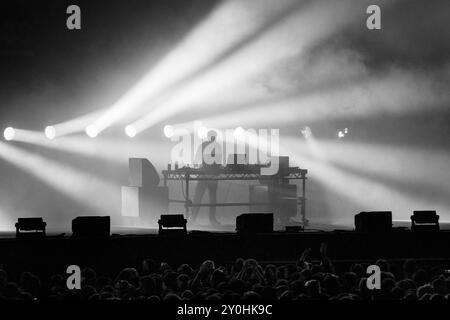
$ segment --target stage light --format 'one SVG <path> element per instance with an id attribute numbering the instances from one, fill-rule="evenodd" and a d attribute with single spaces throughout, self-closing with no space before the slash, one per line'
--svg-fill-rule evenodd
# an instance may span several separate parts
<path id="1" fill-rule="evenodd" d="M 55 138 L 56 136 L 56 130 L 54 126 L 47 126 L 44 131 L 46 137 L 51 140 Z"/>
<path id="2" fill-rule="evenodd" d="M 309 126 L 304 127 L 301 131 L 301 132 L 305 139 L 307 139 L 311 138 L 312 134 L 312 132 Z"/>
<path id="3" fill-rule="evenodd" d="M 341 130 L 338 130 L 336 134 L 337 134 L 338 139 L 342 139 L 348 134 L 349 130 L 348 128 L 345 128 Z"/>
<path id="4" fill-rule="evenodd" d="M 127 125 L 125 128 L 125 132 L 128 137 L 132 138 L 136 136 L 137 135 L 137 131 L 135 127 L 131 125 Z"/>
<path id="5" fill-rule="evenodd" d="M 4 136 L 5 140 L 9 141 L 14 139 L 15 135 L 15 129 L 11 127 L 9 127 L 4 130 Z"/>
<path id="6" fill-rule="evenodd" d="M 435 210 L 427 210 L 423 211 L 413 211 L 413 215 L 411 217 L 411 231 L 437 232 L 440 230 L 439 221 L 439 216 Z"/>
<path id="7" fill-rule="evenodd" d="M 166 125 L 163 130 L 165 137 L 170 138 L 173 136 L 174 132 L 174 127 L 170 125 Z"/>
<path id="8" fill-rule="evenodd" d="M 120 165 L 128 164 L 128 158 L 132 157 L 151 158 L 160 165 L 164 165 L 167 161 L 165 155 L 170 152 L 170 145 L 159 139 L 142 141 L 137 139 L 122 138 L 114 137 L 100 136 L 95 139 L 92 139 L 85 135 L 63 136 L 59 136 L 59 131 L 57 134 L 57 139 L 49 140 L 42 131 L 34 131 L 14 128 L 15 134 L 14 141 L 39 146 L 60 152 L 73 154 L 77 156 L 87 157 L 95 159 L 100 159 Z M 158 150 L 158 152 L 149 154 L 149 148 L 152 150 Z"/>
<path id="9" fill-rule="evenodd" d="M 98 133 L 98 130 L 96 126 L 94 125 L 89 125 L 86 129 L 86 133 L 89 137 L 93 138 L 97 137 Z"/>
<path id="10" fill-rule="evenodd" d="M 34 217 L 32 218 L 18 218 L 18 222 L 15 224 L 16 230 L 16 238 L 46 238 L 46 229 L 47 223 L 43 221 L 42 217 Z"/>
<path id="11" fill-rule="evenodd" d="M 234 134 L 234 138 L 238 140 L 242 140 L 245 139 L 245 130 L 241 127 L 237 127 L 234 131 L 233 136 Z"/>
<path id="12" fill-rule="evenodd" d="M 200 126 L 197 131 L 198 137 L 201 139 L 206 139 L 207 137 L 208 129 L 204 126 Z"/>
<path id="13" fill-rule="evenodd" d="M 67 121 L 56 124 L 49 125 L 48 127 L 54 128 L 55 133 L 54 138 L 63 136 L 74 133 L 77 133 L 85 131 L 86 127 L 94 122 L 101 115 L 106 111 L 103 110 L 99 110 Z M 50 138 L 46 135 L 50 139 L 54 139 Z M 52 136 L 52 134 L 49 135 Z M 54 129 L 49 129 L 52 130 Z"/>

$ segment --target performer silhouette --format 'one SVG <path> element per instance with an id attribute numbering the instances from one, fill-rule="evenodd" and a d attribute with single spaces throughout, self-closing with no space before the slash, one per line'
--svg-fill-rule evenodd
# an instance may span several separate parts
<path id="1" fill-rule="evenodd" d="M 207 137 L 207 141 L 203 142 L 196 155 L 196 159 L 200 160 L 204 169 L 211 169 L 221 164 L 221 160 L 222 158 L 220 146 L 216 141 L 216 131 L 209 131 Z M 197 181 L 193 203 L 196 204 L 200 204 L 204 194 L 208 190 L 210 200 L 209 215 L 209 221 L 211 226 L 220 226 L 220 224 L 216 218 L 216 209 L 218 181 L 213 179 L 211 180 L 201 180 Z M 196 206 L 192 210 L 190 219 L 192 223 L 195 223 L 199 212 L 200 207 Z M 214 174 L 205 174 L 203 178 L 214 178 Z"/>

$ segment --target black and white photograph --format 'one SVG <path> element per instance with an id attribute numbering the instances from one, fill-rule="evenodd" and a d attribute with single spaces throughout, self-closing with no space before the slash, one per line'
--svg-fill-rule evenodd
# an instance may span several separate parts
<path id="1" fill-rule="evenodd" d="M 450 302 L 450 0 L 223 0 L 2 0 L 0 4 L 0 179 L 0 305 L 45 305 L 47 311 L 63 303 L 111 308 L 117 306 L 163 312 L 161 319 L 243 319 L 295 318 L 310 305 L 318 312 L 330 306 L 364 305 L 373 310 L 388 303 L 407 307 Z"/>

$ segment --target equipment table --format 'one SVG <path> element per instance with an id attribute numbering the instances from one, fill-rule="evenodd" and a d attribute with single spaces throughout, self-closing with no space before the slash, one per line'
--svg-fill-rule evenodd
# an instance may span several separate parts
<path id="1" fill-rule="evenodd" d="M 300 206 L 300 212 L 304 226 L 307 226 L 306 211 L 306 190 L 307 170 L 296 167 L 290 167 L 275 175 L 261 175 L 261 166 L 238 169 L 234 168 L 220 167 L 216 168 L 195 168 L 185 167 L 172 170 L 172 169 L 162 170 L 164 186 L 167 186 L 167 181 L 178 181 L 185 182 L 185 187 L 184 200 L 168 200 L 171 202 L 184 203 L 186 215 L 189 216 L 189 207 L 232 206 L 265 205 L 271 204 L 268 202 L 261 203 L 247 202 L 233 202 L 209 204 L 193 204 L 189 197 L 190 190 L 189 185 L 191 181 L 212 180 L 218 181 L 225 180 L 242 180 L 265 181 L 280 182 L 294 180 L 301 180 L 301 195 L 297 197 L 297 205 Z"/>

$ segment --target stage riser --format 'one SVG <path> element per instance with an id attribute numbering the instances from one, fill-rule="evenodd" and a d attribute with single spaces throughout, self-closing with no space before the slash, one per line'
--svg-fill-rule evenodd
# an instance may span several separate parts
<path id="1" fill-rule="evenodd" d="M 385 235 L 372 235 L 352 233 L 329 233 L 279 234 L 246 235 L 226 234 L 189 235 L 185 237 L 158 236 L 154 235 L 144 236 L 127 236 L 98 239 L 79 239 L 63 238 L 40 240 L 25 240 L 5 239 L 0 241 L 0 250 L 1 262 L 10 272 L 33 271 L 42 274 L 64 273 L 68 265 L 75 264 L 85 267 L 92 267 L 99 271 L 107 270 L 114 274 L 126 267 L 140 267 L 143 258 L 150 258 L 176 265 L 188 263 L 194 266 L 209 258 L 219 263 L 227 263 L 239 257 L 246 258 L 254 258 L 260 261 L 295 261 L 306 247 L 313 248 L 311 259 L 319 258 L 319 249 L 321 242 L 326 241 L 328 245 L 330 258 L 341 260 L 368 260 L 381 258 L 392 259 L 417 258 L 450 258 L 450 232 L 415 234 L 411 232 L 396 232 Z"/>

